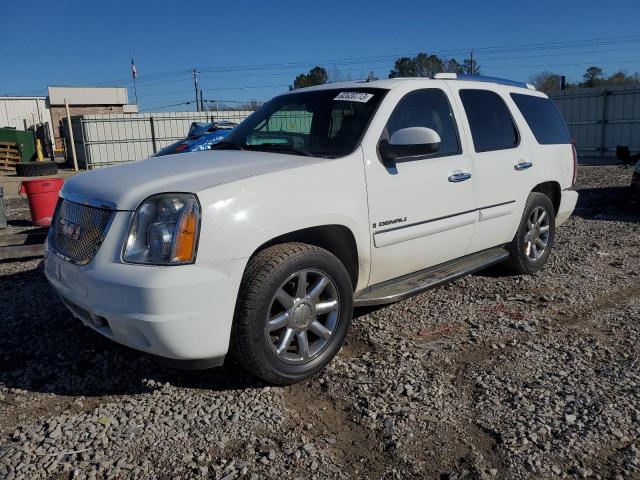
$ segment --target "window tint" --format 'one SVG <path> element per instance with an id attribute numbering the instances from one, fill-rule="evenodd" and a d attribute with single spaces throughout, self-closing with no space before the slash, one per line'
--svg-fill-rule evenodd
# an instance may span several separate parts
<path id="1" fill-rule="evenodd" d="M 297 148 L 304 148 L 305 139 L 308 139 L 311 130 L 312 114 L 306 110 L 304 104 L 291 103 L 267 118 L 255 128 L 253 132 L 245 139 L 248 146 L 258 146 L 267 144 L 280 145 L 286 146 L 290 144 Z"/>
<path id="2" fill-rule="evenodd" d="M 481 152 L 511 148 L 518 144 L 518 133 L 507 106 L 499 95 L 487 90 L 460 90 L 460 96 L 470 125 L 475 151 Z"/>
<path id="3" fill-rule="evenodd" d="M 401 129 L 411 127 L 426 127 L 435 130 L 441 138 L 440 150 L 433 156 L 439 156 L 455 154 L 460 152 L 457 130 L 449 102 L 444 92 L 438 89 L 423 89 L 411 92 L 404 96 L 397 105 L 390 117 L 386 127 L 386 139 L 390 138 L 392 134 Z"/>
<path id="4" fill-rule="evenodd" d="M 212 149 L 242 149 L 329 158 L 344 156 L 354 151 L 358 144 L 386 91 L 375 88 L 358 88 L 346 90 L 329 89 L 323 90 L 295 92 L 277 97 L 268 102 L 241 123 L 219 143 Z"/>
<path id="5" fill-rule="evenodd" d="M 546 98 L 523 94 L 512 93 L 511 96 L 520 111 L 521 112 L 539 144 L 565 144 L 570 143 L 570 135 L 560 113 L 552 101 Z"/>

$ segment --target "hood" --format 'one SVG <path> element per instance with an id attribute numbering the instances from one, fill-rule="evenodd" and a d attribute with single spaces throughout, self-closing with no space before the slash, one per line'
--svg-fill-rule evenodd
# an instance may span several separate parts
<path id="1" fill-rule="evenodd" d="M 219 150 L 167 155 L 95 170 L 77 175 L 66 181 L 62 194 L 80 195 L 87 198 L 105 201 L 114 204 L 118 210 L 135 210 L 144 199 L 154 194 L 169 192 L 186 192 L 195 193 L 209 187 L 248 177 L 312 164 L 325 161 L 325 159 L 275 153 Z"/>

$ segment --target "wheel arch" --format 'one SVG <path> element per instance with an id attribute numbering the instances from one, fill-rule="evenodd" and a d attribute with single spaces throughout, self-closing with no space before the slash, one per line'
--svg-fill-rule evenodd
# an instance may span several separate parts
<path id="1" fill-rule="evenodd" d="M 559 183 L 555 181 L 549 181 L 538 184 L 531 191 L 541 193 L 545 195 L 551 200 L 554 210 L 555 215 L 557 215 L 559 210 L 561 198 L 561 188 Z"/>
<path id="2" fill-rule="evenodd" d="M 286 233 L 273 238 L 265 242 L 255 249 L 251 256 L 252 257 L 264 249 L 275 245 L 292 242 L 298 242 L 316 246 L 325 249 L 337 257 L 343 264 L 349 274 L 354 291 L 357 285 L 359 277 L 359 260 L 357 244 L 353 233 L 347 226 L 336 224 L 329 224 L 309 227 Z"/>

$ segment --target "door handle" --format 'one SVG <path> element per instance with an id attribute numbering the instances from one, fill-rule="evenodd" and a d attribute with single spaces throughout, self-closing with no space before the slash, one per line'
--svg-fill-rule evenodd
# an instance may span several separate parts
<path id="1" fill-rule="evenodd" d="M 453 183 L 457 183 L 468 180 L 472 177 L 471 173 L 467 172 L 464 172 L 460 170 L 456 170 L 448 177 L 448 181 Z"/>
<path id="2" fill-rule="evenodd" d="M 514 165 L 514 169 L 517 171 L 525 170 L 533 166 L 533 164 L 532 162 L 522 161 Z"/>

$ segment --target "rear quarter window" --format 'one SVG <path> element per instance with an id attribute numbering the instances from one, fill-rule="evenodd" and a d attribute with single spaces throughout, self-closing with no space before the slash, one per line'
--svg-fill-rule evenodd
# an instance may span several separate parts
<path id="1" fill-rule="evenodd" d="M 566 144 L 570 143 L 570 136 L 565 123 L 559 111 L 555 105 L 550 99 L 524 94 L 511 93 L 511 97 L 520 111 L 534 135 L 538 143 L 543 145 L 556 144 Z"/>

